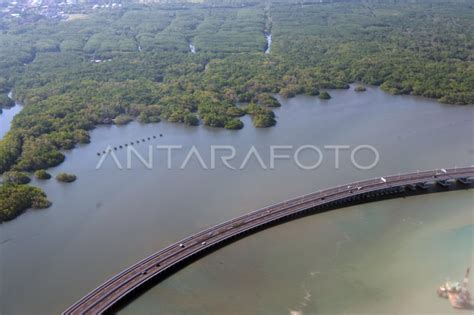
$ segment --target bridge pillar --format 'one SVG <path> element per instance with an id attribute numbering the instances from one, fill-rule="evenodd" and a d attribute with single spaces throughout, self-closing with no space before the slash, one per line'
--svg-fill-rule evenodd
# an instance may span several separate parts
<path id="1" fill-rule="evenodd" d="M 442 180 L 435 182 L 440 186 L 444 188 L 448 188 L 450 186 L 449 182 L 448 182 L 445 180 Z"/>
<path id="2" fill-rule="evenodd" d="M 467 178 L 459 178 L 455 179 L 458 180 L 456 181 L 464 185 L 470 185 L 471 183 L 471 181 Z"/>
<path id="3" fill-rule="evenodd" d="M 416 186 L 421 189 L 425 190 L 428 189 L 428 184 L 427 186 L 426 182 L 420 182 L 422 183 L 417 183 Z"/>

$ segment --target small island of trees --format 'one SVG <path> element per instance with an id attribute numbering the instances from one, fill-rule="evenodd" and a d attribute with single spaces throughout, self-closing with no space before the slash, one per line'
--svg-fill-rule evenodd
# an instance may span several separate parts
<path id="1" fill-rule="evenodd" d="M 231 129 L 236 130 L 241 129 L 245 126 L 244 125 L 242 121 L 238 119 L 233 118 L 229 120 L 228 120 L 225 125 L 224 127 L 227 129 Z"/>
<path id="2" fill-rule="evenodd" d="M 354 91 L 358 92 L 362 92 L 366 91 L 366 87 L 362 85 L 357 85 L 354 89 Z"/>
<path id="3" fill-rule="evenodd" d="M 47 180 L 51 178 L 51 175 L 47 172 L 45 170 L 41 169 L 41 170 L 36 171 L 34 174 L 37 179 L 43 180 Z"/>
<path id="4" fill-rule="evenodd" d="M 273 126 L 276 124 L 276 119 L 275 121 L 274 115 L 267 113 L 263 114 L 258 114 L 253 117 L 253 122 L 256 128 L 265 128 Z"/>
<path id="5" fill-rule="evenodd" d="M 331 97 L 329 93 L 325 91 L 321 91 L 323 92 L 320 92 L 319 97 L 321 99 L 326 100 L 331 99 Z"/>
<path id="6" fill-rule="evenodd" d="M 70 183 L 75 181 L 77 179 L 76 175 L 62 172 L 63 173 L 59 173 L 56 177 L 56 179 L 60 182 Z"/>

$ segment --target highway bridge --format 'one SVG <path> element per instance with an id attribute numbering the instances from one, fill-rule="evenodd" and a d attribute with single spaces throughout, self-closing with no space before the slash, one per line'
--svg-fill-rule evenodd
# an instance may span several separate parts
<path id="1" fill-rule="evenodd" d="M 461 168 L 432 170 L 393 176 L 382 177 L 348 184 L 320 191 L 275 204 L 249 213 L 222 223 L 192 235 L 153 254 L 116 275 L 95 289 L 63 312 L 64 315 L 81 314 L 100 314 L 114 311 L 129 299 L 148 286 L 154 284 L 199 258 L 225 245 L 257 231 L 303 216 L 348 206 L 380 200 L 449 190 L 473 188 L 474 166 Z"/>

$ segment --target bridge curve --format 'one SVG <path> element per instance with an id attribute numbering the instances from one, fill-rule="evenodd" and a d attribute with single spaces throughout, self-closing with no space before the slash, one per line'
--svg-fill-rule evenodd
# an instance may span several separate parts
<path id="1" fill-rule="evenodd" d="M 378 178 L 356 182 L 305 195 L 269 206 L 243 215 L 227 221 L 192 235 L 157 252 L 133 265 L 110 279 L 79 300 L 61 314 L 66 315 L 89 314 L 101 314 L 109 310 L 123 300 L 133 292 L 147 284 L 152 280 L 176 271 L 184 265 L 228 243 L 232 242 L 249 234 L 289 220 L 316 212 L 322 212 L 352 205 L 386 199 L 446 190 L 453 185 L 451 181 L 457 181 L 457 188 L 472 188 L 473 184 L 470 179 L 474 177 L 474 166 L 462 168 L 433 170 Z M 428 182 L 436 185 L 427 186 Z"/>

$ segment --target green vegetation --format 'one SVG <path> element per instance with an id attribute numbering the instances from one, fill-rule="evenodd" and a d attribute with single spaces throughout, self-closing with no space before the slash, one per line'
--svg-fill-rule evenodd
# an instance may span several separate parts
<path id="1" fill-rule="evenodd" d="M 253 122 L 256 128 L 264 128 L 274 126 L 276 123 L 276 121 L 273 115 L 269 114 L 258 114 L 253 117 Z"/>
<path id="2" fill-rule="evenodd" d="M 28 175 L 22 172 L 14 171 L 8 171 L 3 174 L 3 182 L 7 184 L 28 184 L 31 180 L 28 176 Z"/>
<path id="3" fill-rule="evenodd" d="M 88 12 L 87 18 L 70 21 L 56 21 L 35 17 L 26 22 L 19 19 L 2 20 L 0 25 L 0 107 L 9 106 L 8 91 L 14 90 L 14 98 L 26 106 L 15 118 L 10 131 L 0 142 L 0 174 L 10 170 L 31 172 L 60 164 L 65 159 L 61 151 L 73 148 L 77 143 L 89 143 L 89 131 L 100 124 L 125 124 L 134 119 L 142 123 L 156 123 L 162 120 L 190 125 L 204 124 L 211 127 L 239 129 L 244 126 L 239 116 L 250 115 L 255 127 L 269 127 L 277 123 L 272 108 L 280 105 L 274 94 L 288 98 L 300 94 L 327 96 L 325 89 L 348 89 L 351 82 L 360 82 L 365 85 L 380 85 L 383 90 L 393 94 L 409 94 L 430 97 L 451 104 L 474 104 L 473 26 L 474 12 L 469 1 L 460 0 L 374 1 L 346 1 L 330 3 L 285 1 L 281 0 L 262 4 L 257 1 L 239 1 L 213 2 L 212 6 L 205 4 L 124 5 L 123 9 Z M 271 32 L 273 40 L 270 54 L 263 54 L 266 47 L 264 32 Z M 196 53 L 190 53 L 189 42 L 196 46 Z"/>
<path id="4" fill-rule="evenodd" d="M 321 93 L 320 91 L 319 97 L 320 99 L 327 100 L 331 98 L 330 94 L 328 92 L 324 91 L 322 91 Z"/>
<path id="5" fill-rule="evenodd" d="M 0 173 L 2 173 L 12 168 L 12 167 L 21 154 L 22 146 L 22 138 L 14 132 L 9 132 L 0 142 Z"/>
<path id="6" fill-rule="evenodd" d="M 0 111 L 3 108 L 7 108 L 11 107 L 15 105 L 15 102 L 11 99 L 5 94 L 0 94 Z"/>
<path id="7" fill-rule="evenodd" d="M 354 91 L 358 92 L 362 92 L 366 91 L 366 87 L 362 85 L 357 85 L 354 89 Z"/>
<path id="8" fill-rule="evenodd" d="M 234 130 L 242 129 L 244 126 L 243 122 L 241 120 L 232 118 L 234 119 L 229 119 L 226 123 L 224 127 L 227 129 L 236 129 Z"/>
<path id="9" fill-rule="evenodd" d="M 184 116 L 184 123 L 187 125 L 191 126 L 195 126 L 199 125 L 199 121 L 198 117 L 195 114 L 189 113 Z"/>
<path id="10" fill-rule="evenodd" d="M 113 119 L 114 124 L 119 125 L 123 125 L 127 124 L 132 121 L 133 121 L 133 117 L 129 115 L 125 114 L 121 114 L 119 115 Z"/>
<path id="11" fill-rule="evenodd" d="M 6 184 L 2 184 L 0 187 L 0 223 L 14 218 L 27 209 L 32 208 L 39 209 L 48 207 L 52 204 L 47 199 L 45 194 L 40 189 L 26 185 Z"/>
<path id="12" fill-rule="evenodd" d="M 69 183 L 73 182 L 77 179 L 76 175 L 72 174 L 70 174 L 62 172 L 57 175 L 56 178 L 59 182 Z"/>
<path id="13" fill-rule="evenodd" d="M 255 127 L 260 128 L 270 127 L 275 125 L 276 123 L 275 116 L 273 112 L 267 108 L 260 106 L 255 103 L 250 103 L 245 107 L 245 111 L 247 114 L 252 116 L 252 120 L 254 124 Z"/>
<path id="14" fill-rule="evenodd" d="M 34 174 L 37 179 L 43 180 L 47 180 L 51 178 L 51 175 L 47 172 L 46 171 L 41 169 L 42 170 L 37 170 Z"/>
<path id="15" fill-rule="evenodd" d="M 272 95 L 269 93 L 261 93 L 256 96 L 256 102 L 260 105 L 268 107 L 280 107 L 281 105 L 279 101 Z"/>
<path id="16" fill-rule="evenodd" d="M 14 169 L 24 171 L 34 171 L 38 169 L 44 169 L 58 165 L 63 162 L 65 157 L 58 149 L 71 149 L 74 145 L 74 141 L 71 135 L 65 135 L 66 138 L 61 137 L 62 133 L 57 134 L 52 134 L 37 138 L 26 138 L 23 142 L 21 155 L 17 161 Z"/>

